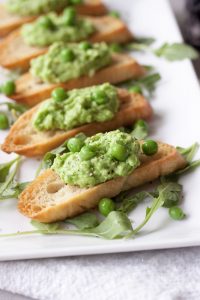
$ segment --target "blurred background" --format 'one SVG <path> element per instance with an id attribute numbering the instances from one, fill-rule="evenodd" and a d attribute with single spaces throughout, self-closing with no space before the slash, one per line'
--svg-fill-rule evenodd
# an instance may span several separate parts
<path id="1" fill-rule="evenodd" d="M 190 44 L 200 51 L 200 0 L 170 0 L 172 6 L 178 22 L 184 38 L 186 42 Z M 194 66 L 197 73 L 198 77 L 200 77 L 200 59 L 199 59 L 194 62 Z"/>

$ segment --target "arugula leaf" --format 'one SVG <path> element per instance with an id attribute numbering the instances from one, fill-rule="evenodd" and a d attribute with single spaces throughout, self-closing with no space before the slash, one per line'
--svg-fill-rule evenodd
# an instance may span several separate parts
<path id="1" fill-rule="evenodd" d="M 54 233 L 60 226 L 60 223 L 52 223 L 50 224 L 46 223 L 42 223 L 35 220 L 31 220 L 31 225 L 40 230 L 41 230 L 41 234 L 44 231 L 46 231 L 50 233 Z"/>
<path id="2" fill-rule="evenodd" d="M 163 57 L 169 61 L 175 61 L 187 59 L 194 59 L 198 58 L 198 52 L 192 47 L 186 44 L 182 43 L 172 43 L 174 44 L 165 43 L 159 48 L 155 50 L 154 49 L 154 54 L 158 56 L 159 57 Z"/>
<path id="3" fill-rule="evenodd" d="M 137 234 L 146 224 L 155 212 L 164 204 L 165 200 L 164 195 L 166 188 L 167 187 L 162 187 L 164 188 L 160 189 L 158 197 L 155 197 L 152 203 L 151 207 L 147 207 L 146 212 L 145 218 L 144 219 L 141 224 L 136 227 L 133 231 L 133 234 Z"/>
<path id="4" fill-rule="evenodd" d="M 27 107 L 21 104 L 14 103 L 10 102 L 2 102 L 4 103 L 0 103 L 1 106 L 6 106 L 8 111 L 8 115 L 10 126 L 17 120 L 20 115 L 24 113 L 27 109 Z"/>
<path id="5" fill-rule="evenodd" d="M 140 51 L 147 50 L 151 44 L 153 44 L 155 41 L 155 39 L 151 37 L 145 37 L 141 38 L 135 38 L 133 42 L 124 45 L 125 50 L 131 50 Z"/>
<path id="6" fill-rule="evenodd" d="M 12 166 L 16 161 L 17 160 L 19 159 L 17 158 L 15 158 L 15 159 L 11 161 L 6 163 L 0 164 L 0 182 L 4 182 L 5 181 L 8 174 L 10 170 L 10 169 Z"/>
<path id="7" fill-rule="evenodd" d="M 8 174 L 4 182 L 2 184 L 1 182 L 0 189 L 0 200 L 4 200 L 4 194 L 8 191 L 6 190 L 10 190 L 10 189 L 13 184 L 13 181 L 19 167 L 19 164 L 21 160 L 21 157 L 17 157 L 15 162 L 14 165 L 13 171 Z"/>
<path id="8" fill-rule="evenodd" d="M 198 160 L 191 162 L 190 164 L 183 169 L 180 170 L 174 173 L 177 175 L 181 175 L 192 171 L 196 168 L 200 166 L 200 160 Z"/>
<path id="9" fill-rule="evenodd" d="M 137 194 L 130 196 L 124 199 L 122 203 L 117 210 L 122 212 L 124 213 L 128 213 L 134 209 L 135 209 L 138 204 L 142 202 L 145 198 L 149 197 L 151 195 L 147 192 L 143 191 L 142 192 L 138 192 Z"/>
<path id="10" fill-rule="evenodd" d="M 66 219 L 65 222 L 74 225 L 79 229 L 85 229 L 92 228 L 98 225 L 99 224 L 99 220 L 97 219 L 96 215 L 92 213 L 87 213 L 87 212 L 73 218 Z"/>
<path id="11" fill-rule="evenodd" d="M 188 163 L 192 162 L 193 159 L 199 148 L 199 144 L 198 143 L 194 143 L 194 144 L 187 148 L 177 147 L 176 148 L 183 157 L 184 155 L 184 157 Z"/>
<path id="12" fill-rule="evenodd" d="M 19 183 L 14 181 L 12 182 L 11 182 L 9 186 L 7 188 L 0 196 L 0 200 L 12 199 L 13 198 L 18 198 L 18 197 L 25 188 L 30 182 L 25 182 Z"/>
<path id="13" fill-rule="evenodd" d="M 115 11 L 110 11 L 108 15 L 114 17 L 118 19 L 120 18 L 120 16 L 119 12 Z"/>
<path id="14" fill-rule="evenodd" d="M 153 73 L 155 74 L 151 74 L 144 77 L 140 79 L 138 79 L 137 83 L 141 84 L 145 89 L 151 93 L 155 90 L 157 82 L 161 80 L 161 77 L 159 73 Z"/>
<path id="15" fill-rule="evenodd" d="M 105 238 L 106 239 L 110 239 L 121 238 L 125 236 L 132 231 L 132 225 L 127 215 L 122 212 L 118 211 L 113 211 L 109 213 L 109 214 L 98 226 L 92 229 L 85 230 L 84 232 L 92 233 L 99 237 Z"/>
<path id="16" fill-rule="evenodd" d="M 27 231 L 8 234 L 0 234 L 0 237 L 6 237 L 23 235 L 36 234 L 38 233 L 43 234 L 55 234 L 72 235 L 76 235 L 93 236 L 107 239 L 111 239 L 122 238 L 126 236 L 132 232 L 132 227 L 131 223 L 126 214 L 122 212 L 116 211 L 112 211 L 99 225 L 93 228 L 89 229 L 76 230 L 60 229 L 60 223 L 45 224 L 32 220 L 31 224 L 39 230 L 32 231 Z"/>
<path id="17" fill-rule="evenodd" d="M 148 126 L 146 122 L 144 121 L 142 125 L 141 124 L 140 122 L 136 122 L 134 126 L 134 128 L 130 134 L 131 134 L 131 136 L 139 140 L 145 139 L 148 135 Z"/>
<path id="18" fill-rule="evenodd" d="M 179 184 L 175 182 L 166 182 L 159 185 L 156 190 L 156 193 L 158 193 L 158 195 L 162 194 L 162 197 L 164 201 L 163 206 L 167 208 L 178 205 L 180 201 L 182 192 L 182 185 Z"/>

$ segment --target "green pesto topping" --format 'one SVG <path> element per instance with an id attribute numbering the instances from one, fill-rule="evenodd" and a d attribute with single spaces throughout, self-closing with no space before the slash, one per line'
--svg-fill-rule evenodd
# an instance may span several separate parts
<path id="1" fill-rule="evenodd" d="M 60 11 L 66 7 L 68 5 L 79 4 L 83 2 L 84 1 L 60 0 L 7 0 L 6 5 L 7 10 L 11 13 L 16 14 L 22 16 L 31 16 L 38 15 L 50 12 L 51 11 Z"/>
<path id="2" fill-rule="evenodd" d="M 62 41 L 65 42 L 75 42 L 83 40 L 88 38 L 95 30 L 94 26 L 92 24 L 88 19 L 84 18 L 78 17 L 73 9 L 67 7 L 61 16 L 53 12 L 48 14 L 49 15 L 42 16 L 34 22 L 29 24 L 24 25 L 21 32 L 25 42 L 29 45 L 41 47 L 50 45 L 56 42 Z"/>
<path id="3" fill-rule="evenodd" d="M 96 71 L 108 65 L 112 60 L 110 51 L 108 46 L 104 43 L 97 43 L 92 45 L 86 50 L 82 47 L 82 43 L 76 44 L 71 44 L 67 45 L 61 42 L 57 42 L 50 46 L 49 50 L 46 54 L 42 55 L 35 59 L 31 60 L 31 67 L 30 71 L 33 76 L 39 79 L 44 82 L 53 83 L 58 83 L 65 82 L 71 79 L 80 77 L 84 75 L 93 76 Z"/>
<path id="4" fill-rule="evenodd" d="M 117 130 L 106 133 L 99 133 L 91 137 L 86 138 L 80 152 L 70 152 L 59 155 L 59 153 L 55 159 L 52 168 L 66 184 L 75 185 L 82 187 L 90 187 L 107 181 L 120 176 L 126 176 L 132 172 L 136 168 L 140 165 L 139 157 L 140 149 L 139 143 L 128 134 Z M 118 149 L 118 152 L 115 150 Z"/>
<path id="5" fill-rule="evenodd" d="M 52 92 L 53 98 L 48 100 L 41 104 L 37 112 L 34 117 L 33 122 L 35 129 L 40 131 L 61 129 L 62 130 L 67 130 L 85 124 L 93 122 L 103 122 L 109 120 L 113 118 L 118 109 L 119 105 L 116 88 L 108 83 L 106 83 L 101 85 L 92 87 L 88 87 L 83 89 L 76 89 L 68 92 L 64 100 L 59 101 L 59 98 L 55 98 L 56 94 Z"/>

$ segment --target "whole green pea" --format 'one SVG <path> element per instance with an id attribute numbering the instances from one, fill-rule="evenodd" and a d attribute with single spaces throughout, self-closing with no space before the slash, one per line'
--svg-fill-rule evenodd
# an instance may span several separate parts
<path id="1" fill-rule="evenodd" d="M 107 216 L 110 212 L 115 210 L 116 206 L 114 201 L 112 199 L 108 198 L 102 198 L 99 203 L 98 206 L 99 211 L 102 215 Z"/>
<path id="2" fill-rule="evenodd" d="M 181 220 L 185 218 L 185 214 L 181 208 L 177 206 L 172 206 L 174 207 L 169 208 L 169 214 L 172 219 L 177 220 Z"/>
<path id="3" fill-rule="evenodd" d="M 74 50 L 68 49 L 63 49 L 60 54 L 61 56 L 62 61 L 65 62 L 72 62 L 74 60 L 75 56 L 74 52 L 72 51 Z"/>
<path id="4" fill-rule="evenodd" d="M 150 156 L 156 154 L 158 150 L 158 146 L 157 142 L 156 142 L 152 140 L 146 140 L 142 145 L 142 150 L 145 155 Z"/>
<path id="5" fill-rule="evenodd" d="M 8 129 L 9 127 L 9 122 L 8 118 L 4 113 L 0 113 L 0 129 Z"/>
<path id="6" fill-rule="evenodd" d="M 76 137 L 72 138 L 70 138 L 67 143 L 67 146 L 70 151 L 74 153 L 77 152 L 79 152 L 83 146 L 84 145 L 84 141 L 80 138 Z"/>
<path id="7" fill-rule="evenodd" d="M 112 146 L 111 151 L 111 156 L 117 160 L 119 161 L 123 161 L 121 162 L 125 161 L 128 155 L 126 147 L 120 144 L 116 144 Z"/>
<path id="8" fill-rule="evenodd" d="M 67 93 L 63 88 L 59 87 L 55 89 L 54 89 L 51 95 L 51 96 L 55 101 L 59 102 L 65 100 L 67 97 Z"/>
<path id="9" fill-rule="evenodd" d="M 89 160 L 95 156 L 96 155 L 94 151 L 88 146 L 83 146 L 80 152 L 80 156 L 82 160 Z"/>
<path id="10" fill-rule="evenodd" d="M 10 96 L 14 94 L 16 89 L 16 86 L 14 81 L 8 81 L 2 85 L 1 88 L 1 92 L 7 96 Z"/>
<path id="11" fill-rule="evenodd" d="M 65 25 L 70 26 L 71 26 L 75 25 L 76 21 L 76 12 L 74 8 L 72 7 L 65 9 L 64 12 L 64 21 Z"/>
<path id="12" fill-rule="evenodd" d="M 86 41 L 82 42 L 79 44 L 79 47 L 80 49 L 85 51 L 92 48 L 92 44 L 90 42 Z"/>

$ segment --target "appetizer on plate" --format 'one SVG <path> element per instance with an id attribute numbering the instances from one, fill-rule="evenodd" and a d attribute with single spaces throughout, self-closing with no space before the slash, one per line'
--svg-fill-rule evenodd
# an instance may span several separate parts
<path id="1" fill-rule="evenodd" d="M 186 161 L 178 151 L 173 146 L 153 141 L 139 142 L 129 134 L 117 130 L 105 133 L 99 133 L 91 137 L 86 138 L 85 140 L 81 137 L 81 147 L 75 148 L 69 139 L 67 146 L 62 153 L 57 154 L 50 169 L 45 171 L 30 184 L 25 189 L 20 196 L 18 205 L 19 211 L 30 218 L 38 221 L 47 223 L 65 219 L 76 215 L 96 206 L 101 199 L 105 197 L 112 198 L 121 192 L 153 180 L 162 175 L 166 175 L 186 166 Z M 142 152 L 140 143 L 142 145 Z"/>
<path id="2" fill-rule="evenodd" d="M 52 94 L 52 98 L 45 101 L 26 112 L 15 122 L 10 131 L 1 148 L 4 152 L 15 152 L 30 157 L 42 155 L 63 143 L 66 139 L 74 136 L 82 132 L 88 135 L 92 135 L 98 132 L 113 130 L 122 126 L 132 125 L 134 121 L 141 118 L 144 119 L 150 118 L 152 114 L 152 110 L 149 104 L 142 95 L 131 93 L 124 89 L 118 89 L 110 84 L 106 83 L 99 86 L 88 87 L 82 89 L 78 89 L 67 92 L 62 88 L 55 89 Z"/>
<path id="3" fill-rule="evenodd" d="M 75 7 L 78 13 L 88 15 L 102 15 L 107 12 L 106 8 L 100 0 L 24 0 L 7 0 L 5 4 L 0 4 L 0 36 L 4 36 L 6 35 L 15 29 L 28 22 L 32 21 L 40 15 L 53 11 L 60 12 L 69 5 Z"/>
<path id="4" fill-rule="evenodd" d="M 0 45 L 0 63 L 3 67 L 12 69 L 17 68 L 26 69 L 29 65 L 31 59 L 47 52 L 48 48 L 47 47 L 55 42 L 78 42 L 87 39 L 92 42 L 112 42 L 121 43 L 130 41 L 133 38 L 131 34 L 124 23 L 120 20 L 111 16 L 107 16 L 96 18 L 83 17 L 77 16 L 74 8 L 66 8 L 61 16 L 52 12 L 47 15 L 42 16 L 32 23 L 24 25 L 19 29 L 13 32 L 2 41 Z"/>
<path id="5" fill-rule="evenodd" d="M 144 68 L 140 65 L 131 57 L 125 54 L 112 54 L 107 44 L 103 42 L 101 43 L 89 44 L 91 43 L 85 41 L 80 43 L 66 45 L 65 43 L 61 42 L 54 43 L 49 49 L 47 53 L 36 58 L 31 61 L 31 65 L 30 72 L 26 73 L 18 78 L 16 81 L 16 93 L 10 98 L 23 103 L 32 106 L 51 96 L 52 90 L 59 86 L 63 87 L 67 90 L 78 88 L 109 82 L 113 84 L 122 82 L 134 78 L 142 76 L 145 72 Z"/>

